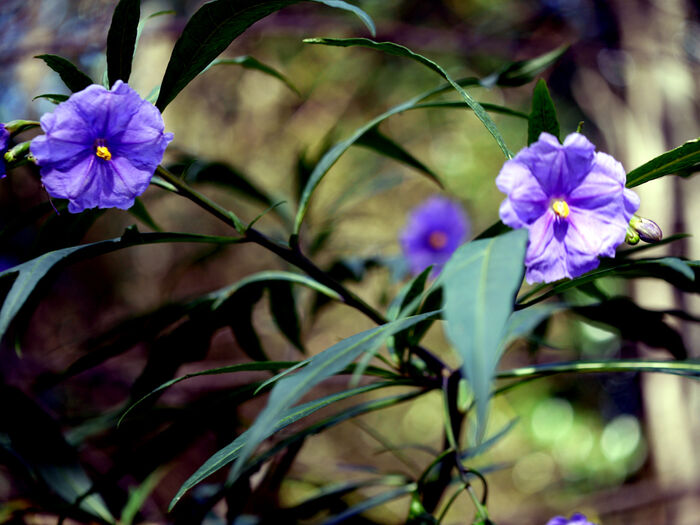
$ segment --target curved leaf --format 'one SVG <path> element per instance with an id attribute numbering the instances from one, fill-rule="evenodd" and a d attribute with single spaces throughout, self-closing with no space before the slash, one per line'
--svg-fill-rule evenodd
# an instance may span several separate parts
<path id="1" fill-rule="evenodd" d="M 247 432 L 248 437 L 232 469 L 231 480 L 240 475 L 247 460 L 262 441 L 276 431 L 275 426 L 280 416 L 284 412 L 315 386 L 325 379 L 339 372 L 365 352 L 374 352 L 390 336 L 414 325 L 422 320 L 435 316 L 438 312 L 432 312 L 390 322 L 354 335 L 338 343 L 309 359 L 307 365 L 295 374 L 286 376 L 278 381 L 272 389 L 266 406 L 258 415 L 254 423 Z"/>
<path id="2" fill-rule="evenodd" d="M 555 63 L 568 49 L 568 44 L 559 47 L 549 52 L 534 58 L 514 62 L 507 65 L 499 71 L 489 76 L 481 81 L 481 85 L 485 87 L 490 87 L 497 85 L 508 87 L 515 87 L 523 85 L 530 82 L 540 73 L 545 69 Z"/>
<path id="3" fill-rule="evenodd" d="M 643 372 L 666 373 L 695 378 L 700 378 L 700 360 L 671 361 L 655 360 L 624 359 L 620 360 L 607 360 L 564 362 L 535 365 L 500 371 L 496 375 L 497 379 L 530 379 L 564 373 L 602 373 L 625 372 Z"/>
<path id="4" fill-rule="evenodd" d="M 275 69 L 259 61 L 250 55 L 238 56 L 239 57 L 217 59 L 212 62 L 201 72 L 203 73 L 213 66 L 222 65 L 238 65 L 244 68 L 259 71 L 275 78 L 281 81 L 292 91 L 299 96 L 302 96 L 298 90 L 290 80 Z"/>
<path id="5" fill-rule="evenodd" d="M 0 310 L 0 340 L 5 335 L 10 323 L 17 315 L 36 287 L 51 271 L 69 263 L 104 254 L 117 250 L 137 245 L 170 242 L 189 242 L 226 244 L 240 242 L 238 238 L 221 237 L 202 235 L 178 233 L 141 233 L 134 229 L 127 229 L 122 237 L 52 251 L 0 273 L 0 279 L 15 278 Z"/>
<path id="6" fill-rule="evenodd" d="M 371 18 L 367 13 L 358 7 L 342 0 L 313 0 L 313 1 L 327 5 L 327 6 L 341 9 L 349 11 L 355 14 L 365 25 L 369 30 L 371 35 L 375 37 L 376 31 L 375 26 Z"/>
<path id="7" fill-rule="evenodd" d="M 78 69 L 76 66 L 66 59 L 57 55 L 48 54 L 44 54 L 33 57 L 43 60 L 52 70 L 58 73 L 61 79 L 68 88 L 73 92 L 78 92 L 95 83 L 90 77 Z"/>
<path id="8" fill-rule="evenodd" d="M 527 230 L 519 229 L 493 238 L 473 241 L 464 245 L 457 250 L 446 264 L 441 277 L 444 299 L 444 317 L 447 322 L 445 332 L 462 359 L 462 372 L 472 388 L 477 406 L 478 426 L 478 442 L 482 439 L 485 428 L 491 385 L 500 356 L 501 345 L 509 318 L 513 310 L 514 298 L 521 285 L 524 268 L 523 263 L 527 241 Z"/>
<path id="9" fill-rule="evenodd" d="M 285 427 L 331 404 L 353 396 L 378 389 L 403 384 L 400 382 L 389 382 L 373 383 L 334 394 L 291 408 L 287 408 L 279 413 L 263 438 L 264 439 Z M 186 492 L 215 472 L 241 457 L 241 453 L 247 448 L 251 438 L 252 426 L 228 445 L 217 452 L 212 456 L 193 474 L 182 485 L 170 503 L 169 510 L 173 508 Z M 228 484 L 232 484 L 238 474 L 229 477 Z"/>
<path id="10" fill-rule="evenodd" d="M 416 53 L 404 46 L 390 42 L 376 42 L 372 40 L 363 38 L 334 39 L 324 38 L 304 39 L 308 43 L 345 47 L 360 46 L 378 50 L 391 55 L 409 58 L 427 67 L 437 73 L 454 88 L 483 124 L 494 138 L 506 157 L 511 158 L 512 154 L 506 145 L 504 139 L 488 114 L 480 104 L 475 100 L 456 82 L 447 73 L 443 68 L 433 61 L 421 55 Z"/>
<path id="11" fill-rule="evenodd" d="M 126 83 L 130 77 L 140 15 L 140 0 L 120 0 L 114 11 L 107 38 L 107 65 L 108 85 L 112 86 L 118 79 Z"/>
<path id="12" fill-rule="evenodd" d="M 700 170 L 700 138 L 696 138 L 651 160 L 639 167 L 629 172 L 627 176 L 627 187 L 631 188 L 650 181 L 665 175 L 672 174 L 687 170 L 692 171 L 696 171 Z"/>
<path id="13" fill-rule="evenodd" d="M 366 499 L 352 506 L 347 510 L 324 521 L 322 525 L 336 525 L 351 517 L 388 502 L 410 494 L 416 490 L 418 485 L 415 483 L 410 483 L 398 488 L 387 491 Z"/>
<path id="14" fill-rule="evenodd" d="M 240 35 L 251 25 L 270 14 L 284 7 L 296 3 L 301 0 L 213 0 L 205 4 L 191 17 L 174 47 L 162 81 L 156 105 L 162 112 L 184 87 L 200 73 Z M 370 17 L 358 8 L 340 0 L 312 0 L 329 6 L 352 11 L 366 23 Z M 373 25 L 369 19 L 369 27 L 373 32 Z"/>

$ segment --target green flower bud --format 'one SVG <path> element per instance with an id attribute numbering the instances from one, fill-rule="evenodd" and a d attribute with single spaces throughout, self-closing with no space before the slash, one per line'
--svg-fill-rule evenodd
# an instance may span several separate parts
<path id="1" fill-rule="evenodd" d="M 12 137 L 13 136 L 26 130 L 34 128 L 39 127 L 40 123 L 36 121 L 22 120 L 14 120 L 4 124 L 5 127 Z"/>
<path id="2" fill-rule="evenodd" d="M 639 243 L 640 239 L 640 237 L 636 230 L 635 230 L 629 225 L 628 224 L 625 240 L 626 243 L 630 245 L 635 245 Z"/>

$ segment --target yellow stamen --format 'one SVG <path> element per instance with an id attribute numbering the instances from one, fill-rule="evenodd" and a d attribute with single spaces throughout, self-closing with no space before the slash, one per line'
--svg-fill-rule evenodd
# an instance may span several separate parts
<path id="1" fill-rule="evenodd" d="M 101 158 L 108 161 L 111 160 L 112 156 L 111 152 L 109 150 L 106 146 L 97 146 L 96 149 L 96 155 Z"/>
<path id="2" fill-rule="evenodd" d="M 552 202 L 552 208 L 556 215 L 562 218 L 567 218 L 570 212 L 569 207 L 566 201 L 562 200 L 556 200 Z"/>
<path id="3" fill-rule="evenodd" d="M 448 239 L 446 233 L 439 231 L 434 231 L 429 234 L 428 243 L 432 248 L 437 250 L 444 248 L 447 243 Z"/>

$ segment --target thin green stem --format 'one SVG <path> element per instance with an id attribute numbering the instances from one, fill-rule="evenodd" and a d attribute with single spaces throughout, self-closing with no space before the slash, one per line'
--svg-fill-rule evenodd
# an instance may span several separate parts
<path id="1" fill-rule="evenodd" d="M 458 489 L 452 495 L 447 502 L 445 506 L 440 513 L 437 519 L 438 525 L 442 523 L 449 509 L 454 502 L 463 490 L 467 488 L 468 484 L 462 483 Z"/>
<path id="2" fill-rule="evenodd" d="M 673 361 L 626 359 L 624 360 L 605 360 L 578 362 L 567 362 L 536 365 L 501 371 L 496 374 L 496 379 L 509 379 L 514 378 L 519 379 L 532 378 L 564 373 L 587 373 L 632 372 L 646 372 L 669 373 L 693 377 L 700 377 L 700 360 Z"/>

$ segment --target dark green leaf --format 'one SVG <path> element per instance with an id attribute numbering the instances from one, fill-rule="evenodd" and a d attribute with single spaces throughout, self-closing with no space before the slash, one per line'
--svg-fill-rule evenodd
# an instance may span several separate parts
<path id="1" fill-rule="evenodd" d="M 495 237 L 502 234 L 512 231 L 512 229 L 499 220 L 499 221 L 495 223 L 489 227 L 477 236 L 474 240 L 478 240 Z"/>
<path id="2" fill-rule="evenodd" d="M 311 414 L 324 407 L 350 397 L 370 391 L 397 385 L 401 382 L 389 382 L 375 383 L 355 388 L 328 396 L 291 408 L 287 408 L 278 414 L 271 428 L 267 429 L 267 434 L 264 439 L 285 427 Z M 231 443 L 214 454 L 191 476 L 186 480 L 170 503 L 169 509 L 171 510 L 188 490 L 215 472 L 241 457 L 241 453 L 245 451 L 251 439 L 252 427 L 240 435 Z M 229 484 L 234 482 L 238 475 L 229 476 Z M 352 409 L 348 412 L 352 414 Z"/>
<path id="3" fill-rule="evenodd" d="M 362 488 L 385 484 L 386 482 L 395 480 L 397 476 L 385 476 L 387 477 L 365 479 L 346 482 L 336 483 L 321 487 L 314 495 L 294 506 L 285 510 L 285 516 L 289 515 L 296 519 L 311 519 L 318 513 L 329 508 L 334 505 L 340 503 L 342 498 L 348 494 Z"/>
<path id="4" fill-rule="evenodd" d="M 558 139 L 560 138 L 560 130 L 555 107 L 544 79 L 539 79 L 533 91 L 532 106 L 528 121 L 528 145 L 538 140 L 540 133 L 545 132 L 552 134 Z"/>
<path id="5" fill-rule="evenodd" d="M 342 0 L 312 0 L 332 7 L 349 11 L 353 13 L 362 20 L 362 21 L 369 30 L 371 35 L 375 37 L 376 31 L 375 26 L 371 18 L 366 12 L 356 6 Z"/>
<path id="6" fill-rule="evenodd" d="M 306 353 L 301 339 L 301 324 L 297 312 L 296 303 L 291 284 L 286 282 L 268 283 L 269 301 L 270 309 L 274 320 L 280 331 L 293 345 L 303 353 Z"/>
<path id="7" fill-rule="evenodd" d="M 155 231 L 159 232 L 163 231 L 153 219 L 144 205 L 141 199 L 137 197 L 134 202 L 134 205 L 127 211 L 132 215 L 138 219 L 143 223 Z"/>
<path id="8" fill-rule="evenodd" d="M 130 77 L 140 15 L 140 0 L 120 0 L 114 11 L 107 38 L 107 65 L 108 85 L 112 86 L 118 79 L 127 84 Z"/>
<path id="9" fill-rule="evenodd" d="M 363 38 L 334 39 L 324 38 L 304 39 L 307 43 L 346 47 L 358 46 L 371 48 L 392 55 L 411 59 L 427 67 L 442 77 L 456 90 L 493 137 L 507 158 L 511 158 L 512 154 L 506 145 L 500 133 L 492 119 L 480 104 L 475 100 L 456 82 L 447 73 L 443 68 L 433 61 L 401 45 L 390 42 L 376 42 L 372 40 Z"/>
<path id="10" fill-rule="evenodd" d="M 263 349 L 252 321 L 253 310 L 257 302 L 261 299 L 263 291 L 263 286 L 259 283 L 254 283 L 237 290 L 226 303 L 226 309 L 230 318 L 230 325 L 237 344 L 246 355 L 251 359 L 255 361 L 269 361 Z"/>
<path id="11" fill-rule="evenodd" d="M 490 87 L 497 85 L 508 87 L 515 87 L 523 85 L 530 82 L 539 74 L 548 67 L 554 63 L 566 52 L 569 47 L 568 45 L 563 45 L 547 53 L 535 58 L 513 62 L 494 74 L 484 79 L 481 84 L 486 87 Z"/>
<path id="12" fill-rule="evenodd" d="M 69 95 L 59 94 L 43 94 L 35 97 L 32 99 L 34 100 L 42 98 L 46 99 L 54 104 L 58 104 L 65 101 L 69 99 Z"/>
<path id="13" fill-rule="evenodd" d="M 521 285 L 524 268 L 523 263 L 527 241 L 528 230 L 520 229 L 497 237 L 470 242 L 460 247 L 448 261 L 440 277 L 444 296 L 444 317 L 447 322 L 446 329 L 448 337 L 462 359 L 462 370 L 472 389 L 477 406 L 478 426 L 478 442 L 483 436 L 492 381 L 499 359 L 508 320 L 512 312 L 515 295 Z"/>
<path id="14" fill-rule="evenodd" d="M 483 454 L 496 444 L 512 430 L 519 421 L 516 417 L 510 421 L 494 435 L 490 437 L 480 444 L 474 447 L 471 447 L 461 451 L 461 459 L 464 461 Z"/>
<path id="15" fill-rule="evenodd" d="M 242 449 L 232 469 L 231 479 L 234 479 L 241 474 L 245 463 L 260 443 L 275 431 L 275 427 L 280 415 L 320 382 L 342 370 L 365 352 L 373 352 L 385 342 L 388 337 L 423 320 L 435 316 L 436 312 L 424 314 L 394 321 L 360 333 L 343 340 L 309 359 L 307 365 L 295 374 L 286 376 L 278 381 L 272 389 L 266 407 L 262 410 L 249 430 L 247 442 Z"/>
<path id="16" fill-rule="evenodd" d="M 224 244 L 240 242 L 241 239 L 191 234 L 173 233 L 142 233 L 128 229 L 122 237 L 83 245 L 66 248 L 46 253 L 36 258 L 4 271 L 0 275 L 0 279 L 13 279 L 13 282 L 0 310 L 0 339 L 4 336 L 10 323 L 19 312 L 36 287 L 50 272 L 72 262 L 93 257 L 136 245 L 171 242 L 219 243 Z"/>
<path id="17" fill-rule="evenodd" d="M 687 170 L 694 171 L 700 170 L 700 138 L 686 142 L 686 143 L 651 160 L 639 167 L 629 172 L 627 176 L 627 187 L 634 187 L 665 175 L 682 172 Z"/>
<path id="18" fill-rule="evenodd" d="M 146 502 L 151 493 L 160 483 L 162 479 L 167 473 L 167 467 L 164 466 L 153 472 L 135 489 L 130 488 L 127 501 L 122 510 L 119 522 L 119 525 L 131 525 L 137 514 Z"/>
<path id="19" fill-rule="evenodd" d="M 162 112 L 184 87 L 200 73 L 240 35 L 255 22 L 284 7 L 298 2 L 300 0 L 214 0 L 205 4 L 191 17 L 175 45 L 164 75 L 156 105 Z M 367 23 L 368 16 L 356 7 L 339 0 L 312 0 L 326 5 L 355 12 Z"/>
<path id="20" fill-rule="evenodd" d="M 377 127 L 373 127 L 361 136 L 356 142 L 357 145 L 364 146 L 388 157 L 394 159 L 418 170 L 425 174 L 441 188 L 445 188 L 444 187 L 438 175 L 413 156 L 398 144 L 379 131 Z"/>
<path id="21" fill-rule="evenodd" d="M 322 525 L 336 525 L 344 521 L 365 511 L 393 500 L 407 495 L 417 490 L 417 483 L 410 483 L 401 487 L 381 493 L 370 498 L 366 499 L 343 512 L 324 521 Z"/>
<path id="22" fill-rule="evenodd" d="M 555 312 L 564 308 L 564 305 L 552 304 L 546 304 L 531 307 L 513 312 L 508 319 L 505 328 L 502 343 L 502 349 L 505 349 L 513 340 L 526 335 L 531 332 L 541 323 Z"/>
<path id="23" fill-rule="evenodd" d="M 448 109 L 452 108 L 457 109 L 472 109 L 463 101 L 437 101 L 418 104 L 408 109 L 429 109 L 434 108 L 439 109 L 441 108 Z M 497 113 L 514 117 L 527 120 L 529 115 L 520 111 L 496 104 L 485 102 L 479 102 L 480 105 L 486 110 L 492 113 Z"/>
<path id="24" fill-rule="evenodd" d="M 291 90 L 298 95 L 302 96 L 298 90 L 290 80 L 275 69 L 267 65 L 248 55 L 229 58 L 223 58 L 215 60 L 201 72 L 203 73 L 213 66 L 220 65 L 238 65 L 247 69 L 256 70 L 278 79 L 286 85 Z"/>
<path id="25" fill-rule="evenodd" d="M 73 92 L 78 92 L 93 84 L 93 80 L 87 75 L 81 71 L 73 64 L 65 58 L 55 55 L 45 54 L 34 57 L 41 59 L 53 70 L 58 73 L 65 85 Z"/>

